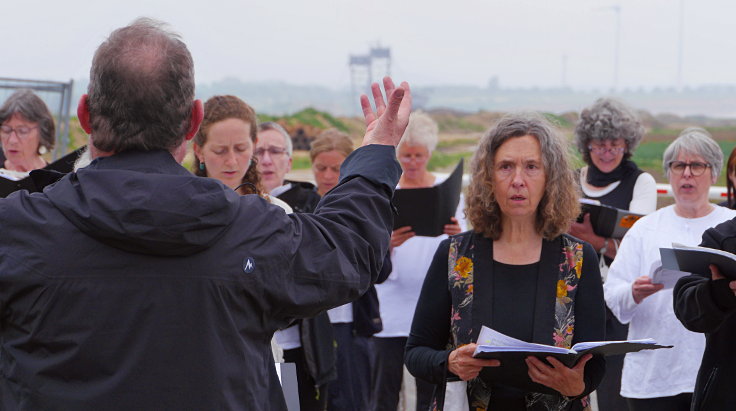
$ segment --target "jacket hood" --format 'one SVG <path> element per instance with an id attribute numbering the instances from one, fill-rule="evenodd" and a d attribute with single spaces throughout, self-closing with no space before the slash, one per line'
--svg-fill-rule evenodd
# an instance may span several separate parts
<path id="1" fill-rule="evenodd" d="M 127 152 L 97 159 L 91 165 L 65 177 L 56 184 L 46 189 L 44 193 L 55 207 L 74 225 L 82 232 L 108 245 L 131 252 L 150 255 L 173 256 L 189 255 L 206 249 L 220 238 L 236 216 L 239 205 L 239 195 L 214 179 L 194 176 L 176 162 L 169 152 L 163 151 Z"/>

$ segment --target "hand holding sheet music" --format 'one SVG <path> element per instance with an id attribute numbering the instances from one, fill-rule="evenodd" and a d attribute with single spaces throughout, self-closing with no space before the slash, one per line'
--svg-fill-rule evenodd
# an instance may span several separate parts
<path id="1" fill-rule="evenodd" d="M 606 238 L 622 238 L 628 230 L 639 219 L 644 215 L 601 204 L 599 201 L 582 198 L 580 200 L 582 210 L 581 215 L 578 219 L 578 222 L 582 222 L 582 217 L 585 213 L 590 214 L 591 224 L 596 235 Z"/>
<path id="2" fill-rule="evenodd" d="M 725 251 L 706 247 L 694 246 L 688 246 L 676 243 L 672 243 L 672 248 L 660 248 L 660 254 L 662 261 L 662 266 L 667 269 L 697 274 L 711 279 L 711 272 L 709 266 L 712 264 L 718 267 L 722 275 L 731 280 L 736 280 L 736 255 Z"/>
<path id="3" fill-rule="evenodd" d="M 550 355 L 568 367 L 573 367 L 584 354 L 603 355 L 615 355 L 646 350 L 665 348 L 671 348 L 672 346 L 658 345 L 653 339 L 648 339 L 621 341 L 603 341 L 583 342 L 576 344 L 571 349 L 522 341 L 506 335 L 487 327 L 483 326 L 478 337 L 476 350 L 473 355 L 476 358 L 497 359 L 501 362 L 499 367 L 494 367 L 490 369 L 494 379 L 519 387 L 531 388 L 544 391 L 546 389 L 530 381 L 526 359 L 529 355 L 543 360 Z"/>
<path id="4" fill-rule="evenodd" d="M 403 189 L 395 190 L 393 201 L 398 213 L 394 220 L 394 229 L 408 226 L 415 235 L 422 236 L 436 237 L 444 233 L 444 225 L 452 223 L 451 218 L 455 214 L 459 201 L 462 185 L 463 161 L 461 160 L 447 179 L 441 183 L 434 186 L 425 188 Z"/>

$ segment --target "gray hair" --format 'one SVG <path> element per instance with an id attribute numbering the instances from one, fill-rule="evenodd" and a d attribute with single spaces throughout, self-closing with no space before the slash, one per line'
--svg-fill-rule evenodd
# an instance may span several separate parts
<path id="1" fill-rule="evenodd" d="M 702 128 L 698 127 L 690 127 L 683 130 L 679 135 L 666 149 L 663 154 L 663 167 L 666 177 L 670 177 L 669 163 L 676 160 L 680 153 L 684 152 L 702 157 L 711 167 L 712 176 L 714 182 L 719 176 L 723 166 L 723 153 L 720 147 L 712 137 L 709 132 Z"/>
<path id="2" fill-rule="evenodd" d="M 165 23 L 141 17 L 128 26 L 116 30 L 98 48 L 93 59 L 88 90 L 88 104 L 93 141 L 96 148 L 103 151 L 120 152 L 130 150 L 153 150 L 160 149 L 171 150 L 179 145 L 189 130 L 194 98 L 194 69 L 191 55 L 179 36 L 165 29 Z"/>
<path id="3" fill-rule="evenodd" d="M 630 158 L 643 137 L 645 130 L 637 114 L 625 104 L 612 98 L 600 98 L 591 106 L 582 110 L 579 120 L 575 128 L 575 143 L 584 160 L 587 164 L 591 163 L 588 146 L 594 140 L 603 141 L 621 138 L 625 141 L 627 149 L 624 155 L 624 159 Z"/>
<path id="4" fill-rule="evenodd" d="M 278 123 L 269 121 L 258 124 L 258 131 L 259 133 L 263 131 L 272 130 L 279 132 L 283 136 L 288 156 L 290 158 L 292 157 L 293 149 L 293 145 L 291 137 L 287 131 Z"/>
<path id="5" fill-rule="evenodd" d="M 52 150 L 55 144 L 55 126 L 53 117 L 43 100 L 29 89 L 20 89 L 12 94 L 3 104 L 0 108 L 0 125 L 11 118 L 14 114 L 18 114 L 26 120 L 37 124 L 39 129 L 39 150 L 42 146 L 48 151 Z"/>
<path id="6" fill-rule="evenodd" d="M 495 197 L 494 172 L 495 155 L 501 146 L 510 139 L 529 135 L 537 138 L 540 146 L 546 181 L 544 193 L 536 212 L 535 225 L 538 233 L 546 239 L 552 239 L 567 231 L 570 224 L 580 213 L 579 194 L 579 185 L 575 183 L 575 175 L 571 167 L 569 149 L 566 139 L 550 123 L 545 117 L 536 113 L 518 113 L 506 115 L 482 137 L 471 164 L 471 181 L 468 190 L 466 214 L 475 231 L 494 240 L 500 238 L 502 227 L 502 212 Z"/>
<path id="7" fill-rule="evenodd" d="M 439 130 L 437 124 L 428 114 L 418 111 L 411 114 L 408 125 L 398 146 L 406 145 L 419 146 L 425 147 L 430 153 L 434 151 L 438 143 L 438 136 Z"/>

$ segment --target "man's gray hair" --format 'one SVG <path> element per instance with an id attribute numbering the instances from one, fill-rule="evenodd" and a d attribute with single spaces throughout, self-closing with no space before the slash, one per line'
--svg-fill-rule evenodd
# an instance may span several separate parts
<path id="1" fill-rule="evenodd" d="M 93 142 L 96 148 L 103 151 L 120 152 L 131 150 L 170 150 L 179 145 L 189 129 L 194 97 L 194 69 L 191 55 L 179 36 L 167 30 L 164 23 L 141 17 L 128 26 L 116 30 L 98 48 L 93 59 L 88 90 L 88 104 Z"/>
<path id="2" fill-rule="evenodd" d="M 676 161 L 679 155 L 683 152 L 702 157 L 705 162 L 710 164 L 713 180 L 714 181 L 718 178 L 723 166 L 723 151 L 708 131 L 699 127 L 690 127 L 683 130 L 680 134 L 666 149 L 663 154 L 663 167 L 666 177 L 669 178 L 670 174 L 670 170 L 669 165 L 671 161 Z"/>
<path id="3" fill-rule="evenodd" d="M 292 156 L 293 150 L 293 145 L 291 137 L 287 131 L 278 123 L 269 121 L 258 124 L 258 133 L 269 130 L 273 130 L 279 132 L 283 136 L 286 150 L 289 158 L 293 157 Z"/>
<path id="4" fill-rule="evenodd" d="M 38 125 L 39 133 L 39 148 L 43 147 L 50 151 L 52 150 L 55 144 L 55 126 L 53 117 L 44 101 L 32 91 L 29 89 L 20 89 L 12 94 L 3 104 L 0 108 L 0 125 L 8 120 L 16 113 L 28 121 Z"/>
<path id="5" fill-rule="evenodd" d="M 644 135 L 645 130 L 637 114 L 629 107 L 616 99 L 608 98 L 600 98 L 593 105 L 582 110 L 579 121 L 575 128 L 575 143 L 585 162 L 591 164 L 590 155 L 588 147 L 593 141 L 601 142 L 620 138 L 625 141 L 626 147 L 624 159 L 630 158 Z"/>

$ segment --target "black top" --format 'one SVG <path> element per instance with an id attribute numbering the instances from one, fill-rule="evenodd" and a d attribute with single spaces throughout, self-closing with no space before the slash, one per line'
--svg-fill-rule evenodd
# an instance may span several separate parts
<path id="1" fill-rule="evenodd" d="M 483 307 L 483 301 L 489 302 L 489 309 L 474 309 L 473 323 L 481 324 L 515 336 L 530 332 L 539 337 L 525 340 L 532 342 L 553 345 L 552 334 L 556 302 L 554 286 L 557 280 L 558 268 L 556 264 L 561 247 L 561 238 L 550 241 L 543 241 L 541 263 L 537 263 L 537 281 L 504 278 L 495 271 L 497 263 L 481 258 L 474 262 L 474 307 Z M 451 310 L 452 300 L 448 288 L 448 257 L 450 238 L 440 244 L 428 270 L 416 308 L 406 348 L 405 362 L 410 372 L 415 376 L 436 384 L 442 383 L 445 378 L 458 378 L 447 371 L 447 360 L 450 350 L 446 348 L 451 335 L 449 314 Z M 605 339 L 605 317 L 603 293 L 596 254 L 590 244 L 584 243 L 582 274 L 575 301 L 575 329 L 572 344 L 585 341 L 601 341 Z M 585 396 L 595 389 L 605 373 L 605 358 L 595 357 L 585 365 Z M 475 254 L 492 256 L 492 240 L 477 237 Z M 505 293 L 506 302 L 497 309 L 491 300 L 500 294 Z M 481 372 L 481 377 L 493 383 L 493 367 L 488 367 Z M 507 316 L 507 321 L 517 321 L 516 325 L 500 325 L 509 329 L 500 328 L 496 321 L 503 316 Z M 534 304 L 521 301 L 531 297 L 526 287 L 534 289 Z M 516 397 L 513 404 L 522 404 L 524 399 Z M 527 311 L 532 311 L 532 319 L 519 319 L 530 315 Z M 496 392 L 500 400 L 506 401 L 500 392 Z M 515 408 L 504 406 L 496 408 L 506 410 Z M 522 272 L 529 272 L 532 267 L 528 266 Z M 517 317 L 517 311 L 526 312 Z M 524 275 L 514 269 L 514 274 Z M 539 295 L 539 290 L 549 294 Z M 524 284 L 513 284 L 519 280 Z M 473 338 L 477 339 L 478 329 Z"/>
<path id="2" fill-rule="evenodd" d="M 525 265 L 513 265 L 501 263 L 494 260 L 493 264 L 494 274 L 493 279 L 492 322 L 495 330 L 512 337 L 525 341 L 531 341 L 533 337 L 534 314 L 536 303 L 536 287 L 538 276 L 539 262 Z M 525 410 L 524 392 L 520 389 L 494 383 L 493 391 L 494 395 L 490 404 L 490 409 L 512 410 L 516 409 Z"/>
<path id="3" fill-rule="evenodd" d="M 536 302 L 536 287 L 538 275 L 539 262 L 525 265 L 512 265 L 493 261 L 494 273 L 492 283 L 492 322 L 495 330 L 512 337 L 525 341 L 531 341 L 533 337 L 534 313 Z M 508 309 L 513 306 L 513 310 Z"/>
<path id="4" fill-rule="evenodd" d="M 303 182 L 287 180 L 284 182 L 291 184 L 291 187 L 286 191 L 276 197 L 290 205 L 295 213 L 309 213 L 314 211 L 321 198 L 317 193 L 314 185 L 308 182 Z"/>
<path id="5" fill-rule="evenodd" d="M 624 210 L 629 210 L 631 202 L 633 198 L 633 192 L 637 179 L 643 172 L 642 170 L 637 168 L 636 171 L 628 174 L 622 179 L 617 187 L 610 192 L 600 197 L 594 197 L 584 196 L 584 197 L 598 200 L 602 204 L 618 208 Z"/>

